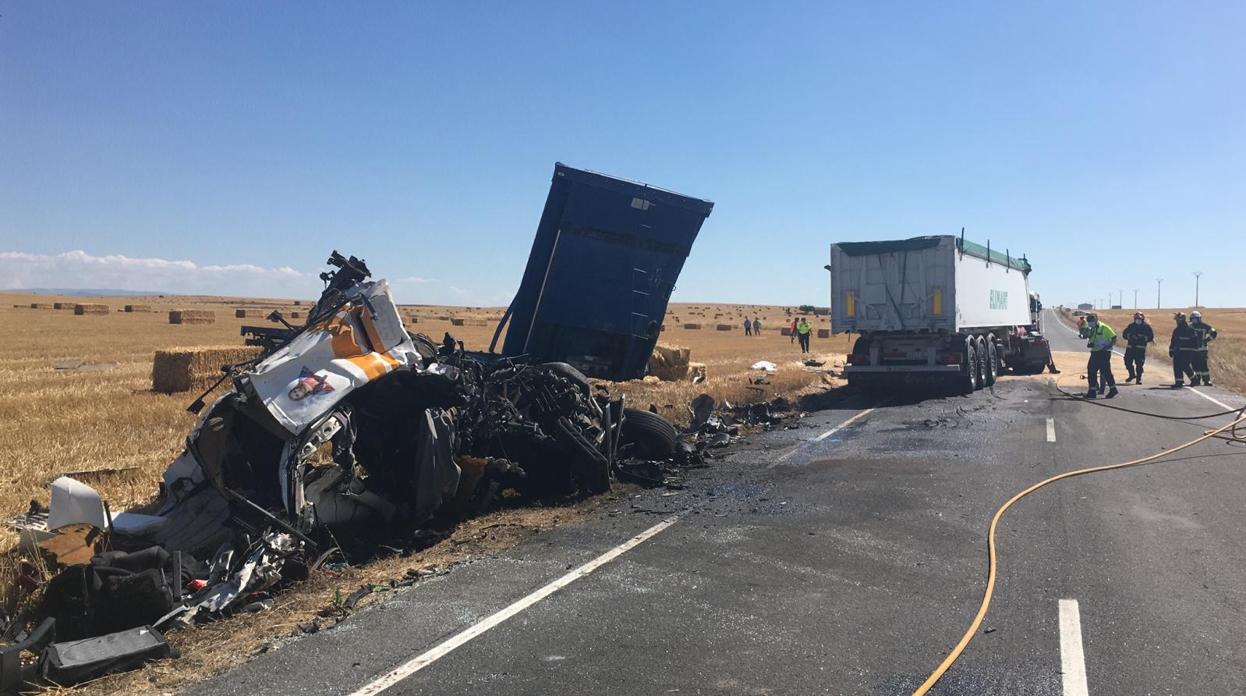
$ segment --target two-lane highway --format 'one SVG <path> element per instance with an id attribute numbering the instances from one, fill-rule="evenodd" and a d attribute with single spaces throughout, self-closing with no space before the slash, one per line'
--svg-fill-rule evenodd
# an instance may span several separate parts
<path id="1" fill-rule="evenodd" d="M 191 691 L 200 694 L 549 694 L 910 694 L 957 641 L 977 609 L 984 585 L 986 525 L 997 506 L 1023 487 L 1058 472 L 1145 456 L 1196 437 L 1210 424 L 1152 419 L 1062 398 L 1042 379 L 1006 381 L 971 396 L 867 402 L 849 398 L 804 419 L 802 429 L 758 434 L 707 469 L 693 471 L 686 491 L 638 491 L 629 512 L 600 514 L 539 536 L 504 554 L 471 563 L 361 612 L 331 631 L 300 639 Z M 1067 480 L 1041 490 L 1017 505 L 1001 525 L 999 585 L 983 629 L 932 694 L 1225 694 L 1246 692 L 1246 580 L 1244 451 L 1214 440 L 1181 453 L 1173 461 Z M 1127 386 L 1113 403 L 1170 416 L 1223 410 L 1193 392 L 1148 386 Z M 1058 350 L 1083 350 L 1075 335 L 1051 331 Z M 1238 406 L 1242 397 L 1218 390 L 1208 396 Z"/>

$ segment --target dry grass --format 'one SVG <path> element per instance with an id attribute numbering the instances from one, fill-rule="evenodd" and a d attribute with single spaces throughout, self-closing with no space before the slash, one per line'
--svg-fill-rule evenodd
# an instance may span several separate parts
<path id="1" fill-rule="evenodd" d="M 1241 393 L 1246 393 L 1246 309 L 1232 308 L 1200 308 L 1204 320 L 1217 329 L 1218 337 L 1211 345 L 1209 353 L 1210 372 L 1214 383 Z M 1155 333 L 1155 344 L 1148 348 L 1148 360 L 1156 359 L 1168 363 L 1167 351 L 1174 323 L 1173 314 L 1178 311 L 1189 313 L 1190 309 L 1143 310 Z M 1098 312 L 1099 316 L 1119 334 L 1133 318 L 1134 310 L 1105 310 Z M 1162 376 L 1157 373 L 1156 378 L 1167 380 L 1171 379 L 1171 368 L 1165 364 Z M 1070 318 L 1070 323 L 1075 325 L 1075 319 Z"/>

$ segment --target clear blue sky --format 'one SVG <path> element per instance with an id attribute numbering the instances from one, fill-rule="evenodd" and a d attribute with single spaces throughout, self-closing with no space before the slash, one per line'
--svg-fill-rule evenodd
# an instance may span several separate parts
<path id="1" fill-rule="evenodd" d="M 396 280 L 400 301 L 505 304 L 517 285 L 556 159 L 716 201 L 680 280 L 674 299 L 778 303 L 825 302 L 829 242 L 958 232 L 1030 256 L 1034 285 L 1049 303 L 1095 300 L 1121 288 L 1154 306 L 1156 277 L 1164 277 L 1165 306 L 1193 302 L 1193 271 L 1203 270 L 1203 304 L 1246 306 L 1246 3 L 948 3 L 818 2 L 806 3 L 473 2 L 419 3 L 79 3 L 0 2 L 0 287 L 73 286 L 280 294 L 315 292 L 314 274 L 331 248 L 365 257 L 376 272 Z"/>

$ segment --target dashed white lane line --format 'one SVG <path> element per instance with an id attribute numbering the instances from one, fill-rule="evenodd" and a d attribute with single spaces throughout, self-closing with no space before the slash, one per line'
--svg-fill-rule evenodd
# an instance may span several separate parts
<path id="1" fill-rule="evenodd" d="M 1087 696 L 1088 692 L 1079 608 L 1077 600 L 1062 598 L 1059 602 L 1059 620 L 1062 682 L 1063 686 L 1063 696 Z"/>
<path id="2" fill-rule="evenodd" d="M 1198 395 L 1227 410 L 1236 410 L 1235 408 L 1195 388 L 1191 388 L 1188 390 Z"/>
<path id="3" fill-rule="evenodd" d="M 876 410 L 877 406 L 860 411 L 833 428 L 815 437 L 810 441 L 817 442 L 822 441 L 854 423 L 861 418 Z M 766 467 L 771 469 L 795 454 L 799 446 L 796 446 L 786 452 Z"/>
<path id="4" fill-rule="evenodd" d="M 1046 419 L 1046 442 L 1056 442 L 1056 438 L 1054 418 L 1050 417 Z"/>
<path id="5" fill-rule="evenodd" d="M 374 696 L 395 685 L 505 621 L 534 605 L 564 587 L 589 574 L 676 523 L 682 515 L 675 515 L 666 519 L 607 552 L 586 563 L 499 611 L 481 620 L 355 691 L 350 696 Z"/>

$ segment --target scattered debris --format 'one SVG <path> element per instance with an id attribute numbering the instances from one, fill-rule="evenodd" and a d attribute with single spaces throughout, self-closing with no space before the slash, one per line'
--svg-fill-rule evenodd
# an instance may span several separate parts
<path id="1" fill-rule="evenodd" d="M 751 369 L 756 370 L 761 370 L 770 373 L 777 371 L 777 365 L 772 362 L 763 360 L 755 363 L 751 366 Z"/>

